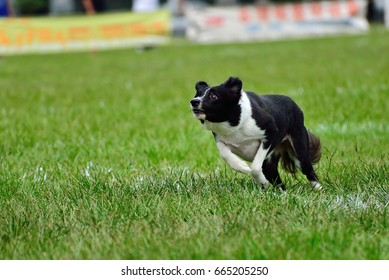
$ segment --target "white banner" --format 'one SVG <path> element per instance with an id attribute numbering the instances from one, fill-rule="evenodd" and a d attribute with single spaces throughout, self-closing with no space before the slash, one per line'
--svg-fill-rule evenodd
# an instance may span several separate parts
<path id="1" fill-rule="evenodd" d="M 300 37 L 329 35 L 343 33 L 358 33 L 367 31 L 369 27 L 365 18 L 366 10 L 366 1 L 360 0 L 339 0 L 337 1 L 329 1 L 276 5 L 268 5 L 233 7 L 210 7 L 199 9 L 192 8 L 187 11 L 188 21 L 187 37 L 192 41 L 205 43 L 278 39 L 292 37 Z"/>
<path id="2" fill-rule="evenodd" d="M 130 279 L 135 280 L 165 280 L 183 279 L 187 280 L 214 279 L 244 279 L 291 280 L 350 279 L 355 280 L 378 279 L 384 279 L 388 273 L 389 261 L 274 261 L 270 260 L 232 261 L 167 261 L 163 260 L 153 261 L 127 261 L 123 260 L 117 261 L 54 261 L 0 261 L 0 278 L 10 280 L 26 279 L 33 280 L 89 279 L 100 280 Z"/>

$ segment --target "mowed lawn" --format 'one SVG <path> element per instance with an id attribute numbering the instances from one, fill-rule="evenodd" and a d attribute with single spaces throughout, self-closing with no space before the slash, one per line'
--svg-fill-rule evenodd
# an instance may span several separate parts
<path id="1" fill-rule="evenodd" d="M 389 31 L 374 29 L 368 35 L 276 42 L 202 46 L 179 42 L 146 51 L 125 50 L 47 55 L 26 55 L 0 58 L 0 259 L 389 259 L 388 167 L 389 133 L 388 105 L 389 101 Z M 249 176 L 234 172 L 220 159 L 211 133 L 203 129 L 190 113 L 189 102 L 194 94 L 194 84 L 201 79 L 215 85 L 224 82 L 230 76 L 238 76 L 244 81 L 244 89 L 261 93 L 281 93 L 292 97 L 304 111 L 307 127 L 321 137 L 323 148 L 322 160 L 316 168 L 324 187 L 324 192 L 313 191 L 304 177 L 282 174 L 288 190 L 284 194 L 272 188 L 261 190 Z"/>

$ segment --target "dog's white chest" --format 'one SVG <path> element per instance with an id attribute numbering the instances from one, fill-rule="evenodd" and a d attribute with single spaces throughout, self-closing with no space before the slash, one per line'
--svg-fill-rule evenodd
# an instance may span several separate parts
<path id="1" fill-rule="evenodd" d="M 251 141 L 247 141 L 243 143 L 237 144 L 239 145 L 234 144 L 230 144 L 226 143 L 226 145 L 230 148 L 233 153 L 237 155 L 244 160 L 252 162 L 257 152 L 260 145 L 261 141 L 257 140 L 253 140 Z"/>
<path id="2" fill-rule="evenodd" d="M 228 135 L 216 134 L 216 140 L 222 142 L 228 146 L 234 154 L 235 154 L 247 161 L 252 161 L 254 158 L 261 142 L 264 138 L 266 132 L 262 130 L 255 125 L 254 126 L 250 125 L 246 125 L 239 128 L 232 133 Z"/>
<path id="3" fill-rule="evenodd" d="M 255 122 L 252 118 L 245 125 L 241 125 L 235 128 L 230 128 L 230 130 L 226 129 L 228 124 L 219 124 L 219 128 L 223 129 L 216 129 L 213 127 L 214 131 L 216 134 L 216 141 L 222 142 L 230 148 L 232 152 L 247 161 L 253 161 L 261 142 L 265 136 L 265 131 L 256 126 Z M 250 124 L 252 120 L 255 124 Z M 228 132 L 226 133 L 219 133 L 221 132 Z"/>
<path id="4" fill-rule="evenodd" d="M 231 126 L 228 122 L 214 123 L 205 121 L 203 126 L 207 129 L 213 131 L 216 135 L 216 140 L 224 143 L 230 148 L 232 152 L 247 161 L 252 161 L 257 153 L 260 144 L 265 138 L 265 131 L 258 127 L 255 121 L 252 117 L 252 110 L 250 101 L 245 93 L 242 93 L 242 97 L 240 101 L 241 111 L 241 116 L 239 124 L 236 126 Z"/>

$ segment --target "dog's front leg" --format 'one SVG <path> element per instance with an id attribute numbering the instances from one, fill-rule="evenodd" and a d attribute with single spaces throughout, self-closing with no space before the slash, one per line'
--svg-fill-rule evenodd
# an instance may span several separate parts
<path id="1" fill-rule="evenodd" d="M 252 171 L 250 167 L 248 166 L 246 162 L 241 159 L 236 155 L 232 153 L 231 149 L 225 144 L 219 141 L 215 144 L 217 144 L 218 149 L 221 156 L 227 163 L 231 168 L 239 172 L 250 174 Z"/>
<path id="2" fill-rule="evenodd" d="M 266 187 L 269 183 L 264 174 L 262 168 L 264 160 L 265 160 L 268 153 L 270 147 L 266 148 L 264 148 L 264 143 L 262 142 L 259 147 L 257 152 L 251 165 L 251 173 L 256 183 L 264 187 Z"/>

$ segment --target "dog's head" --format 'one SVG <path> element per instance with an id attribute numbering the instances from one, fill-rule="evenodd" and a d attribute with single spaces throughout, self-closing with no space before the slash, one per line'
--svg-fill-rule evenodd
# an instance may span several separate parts
<path id="1" fill-rule="evenodd" d="M 237 105 L 241 96 L 242 82 L 239 78 L 231 77 L 229 79 L 219 86 L 209 86 L 206 82 L 202 81 L 197 82 L 195 86 L 196 92 L 195 97 L 190 102 L 193 113 L 195 117 L 203 122 L 205 120 L 212 122 L 223 122 L 229 120 L 232 111 Z"/>

